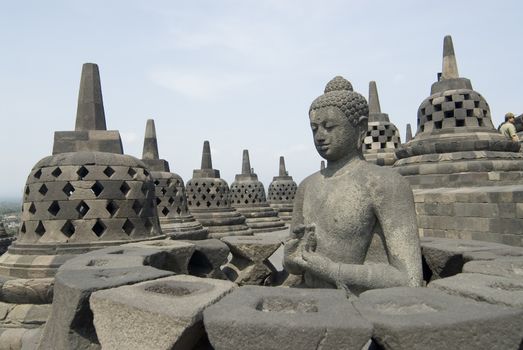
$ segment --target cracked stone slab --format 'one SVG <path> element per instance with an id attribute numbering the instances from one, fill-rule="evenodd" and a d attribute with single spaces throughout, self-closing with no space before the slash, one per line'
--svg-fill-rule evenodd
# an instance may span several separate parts
<path id="1" fill-rule="evenodd" d="M 20 304 L 48 304 L 52 303 L 53 293 L 54 278 L 19 279 L 18 278 L 6 280 L 0 287 L 0 300 L 6 302 Z"/>
<path id="2" fill-rule="evenodd" d="M 431 282 L 427 287 L 438 289 L 446 293 L 460 296 L 483 302 L 521 308 L 523 307 L 523 280 L 475 273 L 462 273 L 455 276 Z"/>
<path id="3" fill-rule="evenodd" d="M 353 303 L 357 310 L 374 325 L 373 340 L 382 348 L 388 350 L 432 349 L 436 350 L 461 349 L 517 349 L 521 341 L 523 325 L 523 309 L 513 309 L 477 302 L 464 298 L 447 294 L 434 289 L 422 288 L 397 287 L 363 292 Z"/>
<path id="4" fill-rule="evenodd" d="M 94 316 L 94 323 L 102 349 L 176 349 L 191 349 L 205 333 L 203 325 L 203 310 L 223 297 L 236 287 L 234 283 L 227 281 L 201 278 L 185 275 L 178 275 L 147 282 L 96 292 L 91 295 L 90 303 Z"/>
<path id="5" fill-rule="evenodd" d="M 195 250 L 189 262 L 188 267 L 189 274 L 199 277 L 203 277 L 219 279 L 228 279 L 221 270 L 220 267 L 226 264 L 230 250 L 227 245 L 218 239 L 205 239 L 207 240 L 188 241 L 195 245 Z"/>
<path id="6" fill-rule="evenodd" d="M 245 286 L 238 289 L 204 311 L 204 321 L 210 342 L 216 350 L 234 349 L 251 350 L 276 350 L 339 349 L 361 349 L 370 339 L 372 332 L 372 325 L 360 316 L 341 290 L 307 289 L 298 289 L 274 287 Z"/>

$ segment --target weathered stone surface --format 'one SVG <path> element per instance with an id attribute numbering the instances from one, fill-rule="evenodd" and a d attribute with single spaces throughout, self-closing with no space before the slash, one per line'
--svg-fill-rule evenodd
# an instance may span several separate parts
<path id="1" fill-rule="evenodd" d="M 277 272 L 275 268 L 268 259 L 283 243 L 278 239 L 266 236 L 234 236 L 221 239 L 228 245 L 233 256 L 230 262 L 222 269 L 230 280 L 241 285 L 249 284 L 254 285 L 258 285 L 269 284 L 271 279 L 276 277 Z"/>
<path id="2" fill-rule="evenodd" d="M 219 279 L 228 279 L 221 270 L 220 267 L 226 264 L 230 250 L 226 244 L 217 239 L 209 239 L 205 240 L 190 241 L 195 246 L 195 250 L 188 264 L 188 270 L 189 274 L 199 277 L 203 277 Z"/>
<path id="3" fill-rule="evenodd" d="M 13 307 L 2 322 L 0 322 L 3 325 L 8 325 L 13 327 L 34 328 L 39 327 L 44 324 L 47 320 L 51 311 L 51 305 L 49 304 L 36 305 L 30 304 L 13 304 Z"/>
<path id="4" fill-rule="evenodd" d="M 172 271 L 178 273 L 184 274 L 188 273 L 188 269 L 189 261 L 192 257 L 195 251 L 195 245 L 191 243 L 171 240 L 167 239 L 168 240 L 143 241 L 122 245 L 122 247 L 134 247 L 148 249 L 153 249 L 166 252 L 167 256 L 165 263 L 160 268 L 164 270 Z"/>
<path id="5" fill-rule="evenodd" d="M 5 281 L 2 286 L 0 283 L 0 300 L 5 302 L 21 304 L 46 304 L 52 302 L 53 294 L 53 290 L 54 278 L 40 278 L 38 279 L 12 279 Z"/>
<path id="6" fill-rule="evenodd" d="M 513 247 L 507 246 L 502 248 L 483 251 L 463 252 L 463 258 L 465 261 L 486 260 L 490 260 L 508 258 L 518 258 L 523 259 L 523 248 L 519 247 Z"/>
<path id="7" fill-rule="evenodd" d="M 497 276 L 492 276 L 475 273 L 462 273 L 455 276 L 442 279 L 431 282 L 428 287 L 439 289 L 449 294 L 457 295 L 475 300 L 489 303 L 522 308 L 523 306 L 523 281 L 520 279 L 509 278 Z"/>
<path id="8" fill-rule="evenodd" d="M 370 338 L 372 331 L 371 325 L 359 315 L 347 299 L 343 291 L 335 290 L 315 290 L 272 287 L 245 286 L 238 289 L 204 311 L 204 322 L 211 344 L 216 350 L 235 349 L 285 350 L 290 349 L 302 350 L 311 349 L 361 349 Z"/>
<path id="9" fill-rule="evenodd" d="M 176 248 L 162 246 L 154 248 L 130 247 L 112 247 L 82 255 L 65 263 L 60 269 L 55 278 L 54 295 L 51 315 L 44 329 L 42 339 L 37 349 L 99 349 L 100 347 L 92 321 L 92 313 L 88 301 L 92 292 L 155 279 L 172 275 L 173 272 L 162 270 L 160 268 L 175 266 L 169 256 L 169 251 L 176 252 Z M 192 245 L 182 242 L 176 242 L 185 252 Z"/>
<path id="10" fill-rule="evenodd" d="M 203 326 L 202 317 L 203 310 L 220 299 L 235 287 L 234 283 L 212 279 L 205 279 L 184 275 L 180 275 L 147 282 L 96 292 L 91 295 L 90 305 L 94 315 L 94 324 L 102 349 L 191 349 L 205 333 Z"/>
<path id="11" fill-rule="evenodd" d="M 465 240 L 455 240 L 451 239 L 430 237 L 421 239 L 421 245 L 423 258 L 430 270 L 430 276 L 425 276 L 428 281 L 453 276 L 461 272 L 466 261 L 463 256 L 464 253 L 469 252 L 495 251 L 506 248 L 506 246 L 499 244 L 486 242 Z"/>
<path id="12" fill-rule="evenodd" d="M 373 340 L 384 349 L 392 349 L 396 350 L 407 349 L 517 349 L 521 341 L 523 325 L 523 309 L 509 309 L 492 305 L 474 302 L 464 298 L 453 296 L 432 289 L 399 287 L 368 291 L 362 294 L 353 303 L 362 316 L 370 321 L 374 325 Z"/>
<path id="13" fill-rule="evenodd" d="M 325 88 L 325 93 L 314 100 L 309 110 L 309 119 L 316 148 L 321 157 L 327 160 L 327 167 L 307 177 L 298 188 L 294 204 L 291 236 L 285 244 L 284 267 L 293 275 L 303 275 L 306 286 L 314 288 L 342 288 L 354 294 L 370 289 L 398 286 L 420 286 L 422 282 L 422 266 L 417 225 L 412 192 L 407 181 L 392 169 L 377 166 L 365 161 L 362 154 L 362 139 L 366 133 L 369 110 L 365 98 L 352 90 L 352 85 L 341 76 L 332 79 Z M 386 264 L 363 264 L 375 233 L 381 233 L 389 258 Z"/>
<path id="14" fill-rule="evenodd" d="M 463 273 L 478 273 L 488 275 L 499 276 L 523 281 L 523 258 L 500 258 L 495 260 L 477 261 L 471 261 L 466 263 L 463 267 Z"/>
<path id="15" fill-rule="evenodd" d="M 35 349 L 38 338 L 41 332 L 41 328 L 30 329 L 24 328 L 0 328 L 0 350 L 31 350 Z"/>

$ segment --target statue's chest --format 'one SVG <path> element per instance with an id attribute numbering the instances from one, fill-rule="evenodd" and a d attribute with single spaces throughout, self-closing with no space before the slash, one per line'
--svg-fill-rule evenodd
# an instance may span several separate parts
<path id="1" fill-rule="evenodd" d="M 315 223 L 320 229 L 344 235 L 349 234 L 355 234 L 368 230 L 375 222 L 375 217 L 372 205 L 368 191 L 365 187 L 354 182 L 347 178 L 331 179 L 320 179 L 316 182 L 311 183 L 308 187 L 304 197 L 303 213 L 306 223 Z"/>

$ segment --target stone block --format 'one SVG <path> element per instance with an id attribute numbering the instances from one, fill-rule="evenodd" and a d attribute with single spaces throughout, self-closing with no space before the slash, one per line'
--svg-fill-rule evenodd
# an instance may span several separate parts
<path id="1" fill-rule="evenodd" d="M 216 302 L 235 288 L 233 283 L 226 281 L 211 279 L 205 279 L 184 275 L 179 275 L 133 285 L 95 292 L 90 296 L 90 306 L 93 311 L 95 327 L 102 349 L 191 349 L 205 333 L 202 320 L 203 309 Z"/>
<path id="2" fill-rule="evenodd" d="M 456 295 L 487 303 L 522 308 L 523 306 L 523 280 L 510 278 L 473 273 L 461 273 L 456 276 L 445 278 L 431 282 L 428 287 L 441 290 L 449 294 Z"/>
<path id="3" fill-rule="evenodd" d="M 54 279 L 52 278 L 39 278 L 35 279 L 14 279 L 8 280 L 2 285 L 0 285 L 0 300 L 6 302 L 20 304 L 45 304 L 52 303 Z"/>
<path id="4" fill-rule="evenodd" d="M 519 257 L 515 257 L 511 258 L 500 258 L 493 260 L 485 260 L 471 261 L 464 264 L 463 269 L 463 273 L 478 273 L 488 275 L 499 276 L 523 281 L 523 258 Z"/>
<path id="5" fill-rule="evenodd" d="M 276 274 L 276 270 L 268 259 L 282 244 L 281 240 L 268 236 L 231 236 L 222 239 L 228 246 L 233 256 L 231 260 L 223 269 L 224 272 L 230 280 L 241 285 L 247 284 L 258 285 L 269 284 L 272 277 Z"/>
<path id="6" fill-rule="evenodd" d="M 465 262 L 463 256 L 464 252 L 486 251 L 506 247 L 500 244 L 476 241 L 458 240 L 439 238 L 433 238 L 430 240 L 421 240 L 422 255 L 428 266 L 432 274 L 430 280 L 452 276 L 460 273 Z"/>
<path id="7" fill-rule="evenodd" d="M 445 350 L 452 349 L 517 349 L 521 341 L 523 325 L 523 310 L 506 308 L 487 304 L 479 303 L 431 289 L 425 288 L 417 288 L 397 287 L 363 292 L 353 303 L 362 316 L 368 319 L 374 325 L 373 340 L 384 349 L 404 350 L 417 349 Z"/>
<path id="8" fill-rule="evenodd" d="M 339 290 L 301 289 L 274 287 L 245 286 L 238 289 L 204 311 L 204 321 L 210 342 L 216 350 L 234 349 L 253 350 L 266 350 L 349 349 L 360 349 L 371 339 L 372 327 L 366 320 L 362 318 L 346 298 L 345 292 Z"/>
<path id="9" fill-rule="evenodd" d="M 176 272 L 182 274 L 187 274 L 189 262 L 195 251 L 195 244 L 167 239 L 165 240 L 159 240 L 145 241 L 125 244 L 121 247 L 133 247 L 149 249 L 155 249 L 161 251 L 165 251 L 167 255 L 165 263 L 160 269 Z"/>
<path id="10" fill-rule="evenodd" d="M 158 250 L 132 247 L 114 247 L 101 250 L 102 254 L 96 252 L 85 254 L 70 260 L 60 268 L 55 277 L 54 295 L 51 314 L 43 332 L 42 339 L 37 349 L 96 349 L 100 347 L 92 321 L 92 313 L 88 301 L 92 292 L 169 276 L 172 272 L 160 270 L 150 266 L 142 266 L 151 260 L 161 265 L 162 259 L 154 260 L 159 256 L 165 258 L 165 253 Z M 152 255 L 154 259 L 149 258 L 147 254 Z M 124 268 L 120 265 L 129 263 Z M 128 252 L 130 257 L 123 253 Z M 122 262 L 116 262 L 119 258 Z M 131 253 L 135 254 L 134 258 Z"/>
<path id="11" fill-rule="evenodd" d="M 189 241 L 189 242 L 195 245 L 195 250 L 188 264 L 188 270 L 189 274 L 199 277 L 204 277 L 222 279 L 228 279 L 221 270 L 220 267 L 226 264 L 228 256 L 230 251 L 227 245 L 218 239 L 209 239 L 205 240 Z"/>
<path id="12" fill-rule="evenodd" d="M 523 248 L 519 247 L 506 246 L 498 248 L 481 251 L 471 251 L 463 253 L 463 258 L 465 262 L 471 261 L 482 260 L 491 260 L 503 258 L 516 258 L 523 259 Z"/>

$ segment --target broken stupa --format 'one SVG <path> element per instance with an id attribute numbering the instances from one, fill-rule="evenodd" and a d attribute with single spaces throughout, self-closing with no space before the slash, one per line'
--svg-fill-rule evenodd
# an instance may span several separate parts
<path id="1" fill-rule="evenodd" d="M 132 156 L 124 155 L 119 132 L 106 130 L 106 126 L 98 66 L 88 62 L 82 67 L 75 131 L 55 132 L 53 155 L 43 158 L 31 170 L 24 189 L 21 225 L 16 241 L 0 259 L 0 275 L 28 278 L 52 277 L 58 268 L 67 260 L 79 254 L 108 246 L 154 238 L 162 236 L 154 202 L 154 185 L 145 164 Z"/>
<path id="2" fill-rule="evenodd" d="M 381 110 L 377 88 L 375 80 L 369 83 L 369 109 L 368 130 L 363 143 L 363 155 L 367 161 L 380 165 L 384 165 L 391 166 L 396 160 L 395 151 L 401 143 L 399 131 L 394 124 L 390 122 L 388 114 L 380 112 Z"/>
<path id="3" fill-rule="evenodd" d="M 186 190 L 189 209 L 194 216 L 209 232 L 209 236 L 213 238 L 219 238 L 227 236 L 246 235 L 252 235 L 252 230 L 246 225 L 244 216 L 231 206 L 229 199 L 229 187 L 226 181 L 220 178 L 220 171 L 212 168 L 212 160 L 211 156 L 210 145 L 208 141 L 204 141 L 201 164 L 201 168 L 193 170 L 193 178 L 188 181 L 186 185 Z"/>
<path id="4" fill-rule="evenodd" d="M 191 240 L 206 239 L 208 235 L 208 231 L 191 215 L 188 209 L 185 187 L 183 180 L 179 175 L 170 171 L 169 163 L 165 160 L 159 158 L 158 146 L 156 132 L 155 124 L 153 119 L 149 119 L 146 124 L 142 160 L 146 164 L 149 169 L 155 185 L 156 204 L 161 228 L 164 234 L 173 239 L 187 239 Z"/>
<path id="5" fill-rule="evenodd" d="M 494 128 L 488 103 L 479 93 L 473 90 L 470 80 L 459 76 L 455 53 L 451 37 L 446 35 L 444 42 L 442 72 L 431 88 L 431 95 L 422 102 L 419 108 L 417 121 L 418 127 L 415 137 L 397 150 L 398 161 L 393 165 L 399 172 L 408 178 L 414 191 L 420 235 L 490 241 L 519 246 L 523 245 L 521 230 L 523 219 L 521 208 L 523 204 L 523 154 L 519 152 L 521 143 L 509 141 Z"/>
<path id="6" fill-rule="evenodd" d="M 286 225 L 278 216 L 278 212 L 271 208 L 267 202 L 264 187 L 251 167 L 248 150 L 243 150 L 242 167 L 242 173 L 235 176 L 235 181 L 231 184 L 229 193 L 231 205 L 238 211 L 246 217 L 246 223 L 254 233 L 275 231 L 285 229 Z"/>
<path id="7" fill-rule="evenodd" d="M 280 218 L 285 221 L 291 221 L 292 217 L 293 206 L 295 195 L 296 195 L 297 185 L 291 176 L 289 176 L 286 169 L 284 157 L 280 155 L 279 164 L 279 175 L 273 177 L 273 180 L 270 184 L 268 190 L 268 201 L 271 207 L 277 211 Z"/>

